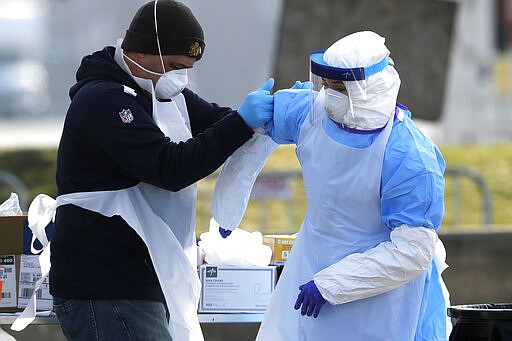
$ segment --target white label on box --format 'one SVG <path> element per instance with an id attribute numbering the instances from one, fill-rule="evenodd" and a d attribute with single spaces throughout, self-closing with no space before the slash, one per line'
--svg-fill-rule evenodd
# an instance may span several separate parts
<path id="1" fill-rule="evenodd" d="M 30 255 L 22 254 L 20 262 L 20 273 L 18 297 L 18 307 L 22 308 L 26 307 L 34 291 L 35 286 L 35 282 L 41 278 L 41 273 L 38 255 Z M 47 276 L 36 293 L 36 310 L 51 310 L 53 305 L 53 299 L 49 292 L 49 280 Z"/>
<path id="2" fill-rule="evenodd" d="M 265 312 L 274 289 L 275 279 L 275 267 L 252 267 L 248 268 L 226 267 L 222 267 L 203 265 L 201 269 L 202 288 L 199 312 Z"/>
<path id="3" fill-rule="evenodd" d="M 9 255 L 7 256 L 0 256 L 0 279 L 2 282 L 2 287 L 0 299 L 0 307 L 16 307 L 16 285 L 15 262 L 15 255 Z"/>

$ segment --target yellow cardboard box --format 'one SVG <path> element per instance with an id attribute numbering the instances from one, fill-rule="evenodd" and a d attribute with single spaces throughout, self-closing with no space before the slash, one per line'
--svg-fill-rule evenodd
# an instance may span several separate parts
<path id="1" fill-rule="evenodd" d="M 294 235 L 263 235 L 263 244 L 268 245 L 272 250 L 272 255 L 271 264 L 278 265 L 284 264 L 286 261 L 296 238 Z"/>

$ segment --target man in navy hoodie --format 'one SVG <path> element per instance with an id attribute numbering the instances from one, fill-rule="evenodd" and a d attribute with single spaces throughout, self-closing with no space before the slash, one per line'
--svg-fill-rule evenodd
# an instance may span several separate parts
<path id="1" fill-rule="evenodd" d="M 234 151 L 252 137 L 254 128 L 264 125 L 273 114 L 272 78 L 259 90 L 248 95 L 237 111 L 204 100 L 187 88 L 187 71 L 202 57 L 205 46 L 202 28 L 188 7 L 177 1 L 161 0 L 147 2 L 136 13 L 123 40 L 83 58 L 76 75 L 77 82 L 70 90 L 71 103 L 68 110 L 58 152 L 56 181 L 58 188 L 57 208 L 51 250 L 50 291 L 54 298 L 54 308 L 65 335 L 71 340 L 202 340 L 196 312 L 199 285 L 193 262 L 195 258 L 195 234 L 196 182 L 215 171 Z"/>

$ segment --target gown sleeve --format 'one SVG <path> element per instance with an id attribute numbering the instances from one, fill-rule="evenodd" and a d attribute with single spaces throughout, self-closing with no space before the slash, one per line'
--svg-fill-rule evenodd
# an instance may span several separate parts
<path id="1" fill-rule="evenodd" d="M 391 230 L 403 224 L 411 226 L 421 226 L 436 230 L 440 227 L 444 214 L 444 190 L 445 184 L 444 180 L 445 162 L 439 150 L 433 142 L 414 124 L 410 118 L 406 115 L 403 120 L 395 123 L 392 133 L 389 138 L 384 158 L 382 174 L 381 197 L 381 214 L 384 222 Z"/>
<path id="2" fill-rule="evenodd" d="M 272 120 L 266 125 L 265 129 L 268 135 L 278 144 L 297 144 L 299 138 L 300 128 L 308 115 L 310 107 L 310 96 L 312 92 L 309 90 L 295 89 L 279 90 L 274 95 L 274 115 Z"/>

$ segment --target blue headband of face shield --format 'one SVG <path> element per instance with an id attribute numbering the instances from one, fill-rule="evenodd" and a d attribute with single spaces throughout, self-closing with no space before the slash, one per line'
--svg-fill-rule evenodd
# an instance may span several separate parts
<path id="1" fill-rule="evenodd" d="M 311 68 L 312 73 L 323 78 L 346 81 L 354 81 L 363 80 L 370 76 L 383 70 L 384 70 L 389 63 L 389 58 L 386 57 L 377 63 L 367 67 L 349 68 L 340 68 L 331 66 L 325 63 L 323 57 L 325 50 L 312 52 L 310 55 Z"/>

